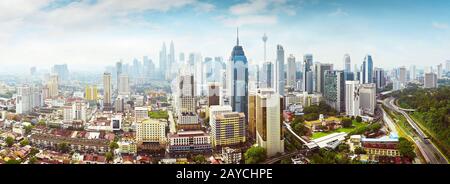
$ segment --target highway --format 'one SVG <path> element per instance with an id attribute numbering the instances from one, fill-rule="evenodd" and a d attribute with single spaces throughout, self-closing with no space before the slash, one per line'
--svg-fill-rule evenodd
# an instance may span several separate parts
<path id="1" fill-rule="evenodd" d="M 442 152 L 439 151 L 435 145 L 420 128 L 414 120 L 410 117 L 408 113 L 405 112 L 405 110 L 400 108 L 394 104 L 395 98 L 391 97 L 390 97 L 383 100 L 383 104 L 388 108 L 397 112 L 403 115 L 406 119 L 408 123 L 415 131 L 411 132 L 413 135 L 412 139 L 413 137 L 414 142 L 417 146 L 427 162 L 427 163 L 434 164 L 448 164 L 448 162 Z M 412 111 L 414 109 L 407 109 L 408 111 Z"/>

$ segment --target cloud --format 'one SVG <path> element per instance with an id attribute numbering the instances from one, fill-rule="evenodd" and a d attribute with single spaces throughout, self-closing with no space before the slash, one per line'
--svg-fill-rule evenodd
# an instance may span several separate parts
<path id="1" fill-rule="evenodd" d="M 450 27 L 447 23 L 436 22 L 432 22 L 432 27 L 436 29 L 445 30 L 449 29 Z"/>
<path id="2" fill-rule="evenodd" d="M 233 18 L 223 17 L 219 17 L 217 18 L 223 22 L 225 26 L 230 27 L 240 27 L 246 25 L 272 25 L 277 24 L 277 16 L 271 15 L 245 15 L 241 16 L 238 16 Z"/>
<path id="3" fill-rule="evenodd" d="M 225 26 L 231 26 L 233 27 L 247 25 L 270 25 L 277 24 L 279 15 L 280 17 L 285 15 L 292 16 L 296 15 L 296 11 L 302 1 L 275 0 L 249 0 L 242 3 L 239 3 L 229 7 L 229 15 L 220 18 Z"/>
<path id="4" fill-rule="evenodd" d="M 342 16 L 348 16 L 348 13 L 340 8 L 337 8 L 337 9 L 329 14 L 329 16 L 337 17 Z"/>

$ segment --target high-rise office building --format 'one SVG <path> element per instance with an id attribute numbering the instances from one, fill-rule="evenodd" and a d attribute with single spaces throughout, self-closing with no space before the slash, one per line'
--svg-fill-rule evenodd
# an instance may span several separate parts
<path id="1" fill-rule="evenodd" d="M 344 69 L 344 74 L 345 80 L 353 80 L 351 76 L 349 75 L 352 75 L 351 66 L 351 59 L 349 54 L 345 54 L 344 57 L 344 66 L 343 71 Z"/>
<path id="2" fill-rule="evenodd" d="M 175 50 L 173 41 L 171 41 L 169 50 L 168 61 L 168 68 L 171 69 L 176 66 L 175 55 Z"/>
<path id="3" fill-rule="evenodd" d="M 438 65 L 437 66 L 437 79 L 441 79 L 443 75 L 443 66 L 444 65 L 440 64 Z"/>
<path id="4" fill-rule="evenodd" d="M 346 115 L 353 116 L 357 116 L 361 115 L 360 110 L 360 96 L 359 92 L 360 86 L 360 82 L 358 81 L 346 81 L 346 85 L 345 92 L 346 93 L 345 100 L 346 101 L 345 105 L 346 111 Z"/>
<path id="5" fill-rule="evenodd" d="M 165 79 L 166 74 L 168 66 L 167 57 L 167 50 L 165 42 L 164 42 L 161 50 L 159 54 L 159 69 L 161 74 L 160 78 Z"/>
<path id="6" fill-rule="evenodd" d="M 211 116 L 211 139 L 213 147 L 219 146 L 223 146 L 236 145 L 240 143 L 244 143 L 246 140 L 246 130 L 245 117 L 244 113 L 232 112 L 224 112 L 226 113 L 221 113 Z"/>
<path id="7" fill-rule="evenodd" d="M 256 96 L 256 141 L 259 146 L 265 148 L 268 157 L 274 156 L 278 153 L 284 153 L 284 140 L 282 128 L 281 119 L 280 98 L 281 96 L 271 89 L 258 89 L 258 92 Z"/>
<path id="8" fill-rule="evenodd" d="M 48 84 L 47 82 L 47 86 L 49 90 L 49 96 L 50 98 L 54 98 L 58 96 L 59 94 L 59 76 L 56 74 L 52 74 L 49 79 Z"/>
<path id="9" fill-rule="evenodd" d="M 72 103 L 72 120 L 81 120 L 85 122 L 87 121 L 87 114 L 86 109 L 87 111 L 87 107 L 86 103 L 79 101 Z"/>
<path id="10" fill-rule="evenodd" d="M 386 83 L 385 75 L 384 74 L 384 70 L 381 68 L 375 68 L 375 75 L 374 79 L 375 79 L 374 83 L 376 84 L 377 89 L 381 89 L 385 87 Z"/>
<path id="11" fill-rule="evenodd" d="M 372 83 L 373 81 L 373 61 L 371 55 L 366 55 L 364 59 L 361 71 L 361 76 L 360 80 L 362 84 L 367 83 Z"/>
<path id="12" fill-rule="evenodd" d="M 251 91 L 249 94 L 248 115 L 247 119 L 248 125 L 248 137 L 249 139 L 254 140 L 256 137 L 256 93 L 255 91 Z"/>
<path id="13" fill-rule="evenodd" d="M 112 87 L 111 83 L 112 77 L 110 73 L 104 73 L 103 78 L 103 89 L 104 91 L 103 98 L 104 96 L 103 101 L 105 107 L 111 107 L 112 103 Z"/>
<path id="14" fill-rule="evenodd" d="M 376 87 L 374 83 L 370 83 L 366 84 L 361 84 L 359 88 L 359 94 L 360 102 L 359 109 L 360 107 L 360 112 L 366 114 L 373 116 L 375 114 L 376 100 Z"/>
<path id="15" fill-rule="evenodd" d="M 273 64 L 270 62 L 264 62 L 263 65 L 260 76 L 260 87 L 263 88 L 272 88 L 273 86 Z"/>
<path id="16" fill-rule="evenodd" d="M 351 72 L 351 59 L 349 54 L 345 54 L 344 57 L 344 72 L 349 73 Z"/>
<path id="17" fill-rule="evenodd" d="M 208 83 L 208 105 L 209 107 L 215 105 L 220 105 L 220 83 L 218 82 L 212 82 Z"/>
<path id="18" fill-rule="evenodd" d="M 179 113 L 192 113 L 196 111 L 195 88 L 196 89 L 195 85 L 194 76 L 193 74 L 186 73 L 182 74 L 180 73 L 178 77 L 178 91 L 179 89 L 178 100 L 179 104 L 178 109 Z"/>
<path id="19" fill-rule="evenodd" d="M 67 64 L 63 64 L 59 65 L 54 65 L 52 69 L 52 71 L 53 73 L 58 75 L 60 81 L 64 81 L 64 82 L 69 80 L 69 76 L 70 77 L 68 68 Z"/>
<path id="20" fill-rule="evenodd" d="M 20 86 L 22 87 L 17 87 L 16 107 L 16 114 L 26 114 L 31 112 L 33 107 L 32 106 L 32 92 L 31 87 L 27 86 Z"/>
<path id="21" fill-rule="evenodd" d="M 85 91 L 85 99 L 89 101 L 96 101 L 98 98 L 98 93 L 97 86 L 95 85 L 91 85 L 93 86 L 86 86 Z"/>
<path id="22" fill-rule="evenodd" d="M 328 69 L 325 73 L 324 78 L 324 91 L 323 95 L 327 104 L 334 108 L 336 111 L 341 112 L 345 112 L 345 72 L 343 71 L 330 71 Z"/>
<path id="23" fill-rule="evenodd" d="M 430 73 L 425 73 L 424 80 L 424 88 L 436 88 L 437 86 L 437 75 L 435 73 L 429 72 Z"/>
<path id="24" fill-rule="evenodd" d="M 126 75 L 123 74 L 119 76 L 120 86 L 118 86 L 118 91 L 119 95 L 130 95 L 130 88 L 129 81 L 129 77 L 130 76 Z"/>
<path id="25" fill-rule="evenodd" d="M 324 76 L 326 71 L 332 71 L 333 69 L 333 65 L 331 64 L 316 63 L 315 66 L 315 91 L 319 93 L 323 93 L 324 91 Z"/>
<path id="26" fill-rule="evenodd" d="M 288 63 L 287 66 L 288 66 L 287 71 L 287 85 L 291 87 L 295 87 L 296 81 L 296 63 L 295 58 L 292 54 L 288 57 L 287 62 Z"/>
<path id="27" fill-rule="evenodd" d="M 281 45 L 277 45 L 277 56 L 275 66 L 275 71 L 276 73 L 274 83 L 275 84 L 274 87 L 277 93 L 278 93 L 283 96 L 284 95 L 285 83 L 284 65 L 285 61 L 284 49 Z"/>
<path id="28" fill-rule="evenodd" d="M 245 116 L 248 116 L 247 112 L 248 108 L 248 63 L 242 46 L 239 45 L 239 35 L 237 35 L 237 42 L 231 54 L 228 73 L 229 72 L 228 79 L 229 77 L 229 82 L 227 85 L 229 84 L 229 91 L 228 91 L 232 108 L 236 112 L 244 112 Z"/>
<path id="29" fill-rule="evenodd" d="M 410 76 L 410 80 L 413 81 L 417 79 L 416 74 L 417 76 L 416 66 L 414 65 L 413 64 L 410 68 L 410 74 L 409 72 Z"/>
<path id="30" fill-rule="evenodd" d="M 120 62 L 117 62 L 115 67 L 116 71 L 116 77 L 115 75 L 116 81 L 116 88 L 118 91 L 119 85 L 120 87 L 120 83 L 119 76 L 121 76 L 123 73 L 123 68 L 122 61 L 118 61 Z"/>
<path id="31" fill-rule="evenodd" d="M 408 82 L 407 81 L 406 78 L 407 80 L 407 71 L 405 67 L 400 67 L 399 70 L 399 79 L 398 77 L 399 82 L 404 83 Z"/>
<path id="32" fill-rule="evenodd" d="M 312 69 L 311 69 L 313 65 L 313 56 L 310 54 L 306 54 L 308 55 L 304 55 L 303 62 L 303 68 L 304 66 L 303 73 L 303 90 L 309 93 L 309 94 L 313 93 L 313 76 Z"/>
<path id="33" fill-rule="evenodd" d="M 446 63 L 445 67 L 446 69 L 447 74 L 449 71 L 450 73 L 450 60 L 447 60 Z"/>

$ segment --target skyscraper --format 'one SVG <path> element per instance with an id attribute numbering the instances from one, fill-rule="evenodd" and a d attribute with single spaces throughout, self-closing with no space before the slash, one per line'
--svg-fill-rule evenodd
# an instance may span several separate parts
<path id="1" fill-rule="evenodd" d="M 32 110 L 32 92 L 30 87 L 28 86 L 20 86 L 22 87 L 17 87 L 16 107 L 16 114 L 23 114 L 30 113 Z"/>
<path id="2" fill-rule="evenodd" d="M 276 73 L 274 83 L 275 81 L 275 86 L 274 86 L 277 93 L 278 93 L 282 96 L 284 96 L 285 80 L 284 69 L 285 57 L 284 53 L 284 49 L 281 45 L 277 45 L 277 57 L 275 65 L 275 69 Z"/>
<path id="3" fill-rule="evenodd" d="M 303 62 L 303 68 L 304 66 L 303 75 L 303 90 L 309 93 L 310 95 L 313 91 L 313 72 L 312 74 L 311 68 L 313 64 L 313 56 L 310 54 L 306 54 L 308 55 L 304 55 Z"/>
<path id="4" fill-rule="evenodd" d="M 262 39 L 264 43 L 264 62 L 268 61 L 265 59 L 267 59 L 266 56 L 266 43 L 268 39 L 267 35 L 265 33 L 262 38 Z"/>
<path id="5" fill-rule="evenodd" d="M 407 73 L 406 68 L 404 67 L 400 67 L 399 70 L 399 77 L 398 79 L 400 82 L 405 84 L 406 83 Z"/>
<path id="6" fill-rule="evenodd" d="M 122 74 L 122 75 L 119 76 L 120 86 L 118 87 L 118 91 L 119 95 L 130 95 L 129 77 L 130 76 L 126 75 Z"/>
<path id="7" fill-rule="evenodd" d="M 386 84 L 385 80 L 384 71 L 382 68 L 375 68 L 375 76 L 374 80 L 375 79 L 374 83 L 376 84 L 377 89 L 383 89 Z"/>
<path id="8" fill-rule="evenodd" d="M 98 97 L 97 98 L 98 93 L 97 86 L 93 85 L 91 86 L 86 86 L 85 93 L 85 99 L 89 101 L 96 101 Z"/>
<path id="9" fill-rule="evenodd" d="M 361 79 L 360 77 L 361 83 L 372 83 L 373 81 L 373 63 L 371 55 L 366 55 L 363 62 L 361 74 L 362 75 Z"/>
<path id="10" fill-rule="evenodd" d="M 120 81 L 119 78 L 123 73 L 122 61 L 120 61 L 116 63 L 116 83 L 117 87 L 116 85 L 117 91 L 120 85 Z"/>
<path id="11" fill-rule="evenodd" d="M 59 80 L 62 81 L 68 81 L 69 79 L 69 72 L 67 64 L 62 64 L 60 65 L 54 65 L 52 69 L 52 71 L 53 73 L 58 75 L 59 76 Z"/>
<path id="12" fill-rule="evenodd" d="M 332 71 L 328 70 L 325 72 L 324 79 L 324 95 L 323 95 L 327 104 L 334 108 L 336 111 L 341 112 L 345 112 L 345 86 L 344 71 Z"/>
<path id="13" fill-rule="evenodd" d="M 424 80 L 424 88 L 436 88 L 437 86 L 437 75 L 435 73 L 429 72 L 430 73 L 425 73 Z"/>
<path id="14" fill-rule="evenodd" d="M 447 60 L 446 63 L 445 67 L 446 69 L 447 74 L 449 71 L 450 73 L 450 60 Z"/>
<path id="15" fill-rule="evenodd" d="M 437 79 L 441 79 L 443 75 L 443 65 L 441 64 L 440 63 L 437 67 Z"/>
<path id="16" fill-rule="evenodd" d="M 233 49 L 230 59 L 229 70 L 230 74 L 228 75 L 229 81 L 229 95 L 231 103 L 230 103 L 232 107 L 234 112 L 243 112 L 247 118 L 248 114 L 247 112 L 248 110 L 248 63 L 242 46 L 239 45 L 239 35 L 237 30 L 237 41 L 236 45 Z"/>
<path id="17" fill-rule="evenodd" d="M 351 70 L 351 61 L 350 56 L 349 54 L 345 54 L 344 57 L 344 74 L 345 80 L 350 80 Z M 351 80 L 353 80 L 352 78 Z"/>
<path id="18" fill-rule="evenodd" d="M 351 71 L 351 59 L 349 54 L 345 54 L 344 57 L 344 72 L 346 73 L 350 73 Z"/>
<path id="19" fill-rule="evenodd" d="M 110 108 L 112 104 L 111 102 L 112 94 L 111 78 L 112 78 L 110 73 L 104 73 L 103 78 L 104 98 L 103 102 L 105 107 Z"/>
<path id="20" fill-rule="evenodd" d="M 51 75 L 47 84 L 47 86 L 49 90 L 49 94 L 50 98 L 54 98 L 58 96 L 59 94 L 59 76 L 56 74 L 52 74 L 54 75 Z"/>
<path id="21" fill-rule="evenodd" d="M 270 62 L 264 62 L 263 65 L 260 76 L 260 87 L 263 88 L 271 88 L 273 87 L 272 82 L 273 84 L 273 64 Z"/>
<path id="22" fill-rule="evenodd" d="M 360 103 L 359 107 L 361 112 L 372 116 L 375 114 L 376 100 L 376 87 L 374 83 L 370 83 L 366 84 L 361 84 L 359 88 L 359 93 Z"/>
<path id="23" fill-rule="evenodd" d="M 293 88 L 294 86 L 295 88 L 296 80 L 296 63 L 295 58 L 292 54 L 288 57 L 287 62 L 288 62 L 287 77 L 287 85 Z"/>
<path id="24" fill-rule="evenodd" d="M 315 91 L 319 93 L 323 93 L 324 91 L 324 76 L 326 71 L 332 71 L 333 69 L 333 65 L 331 64 L 316 63 L 315 66 L 315 86 Z"/>
<path id="25" fill-rule="evenodd" d="M 360 82 L 358 81 L 346 81 L 346 85 L 345 92 L 346 93 L 345 100 L 346 101 L 345 105 L 346 111 L 346 115 L 353 116 L 357 116 L 361 115 L 360 112 L 360 97 L 359 90 Z"/>
<path id="26" fill-rule="evenodd" d="M 416 76 L 417 72 L 416 71 L 416 66 L 414 65 L 413 64 L 410 68 L 410 74 L 409 72 L 410 76 L 410 80 L 414 81 L 414 79 L 415 81 L 417 77 Z"/>
<path id="27" fill-rule="evenodd" d="M 283 136 L 282 125 L 280 121 L 281 110 L 280 107 L 280 95 L 271 89 L 259 89 L 259 90 L 256 96 L 256 141 L 259 146 L 265 148 L 268 157 L 274 156 L 278 153 L 284 153 L 284 138 Z"/>
<path id="28" fill-rule="evenodd" d="M 167 51 L 165 42 L 164 42 L 161 50 L 159 54 L 159 69 L 161 73 L 161 78 L 164 79 L 166 75 L 167 69 L 168 66 L 166 65 L 168 64 L 167 61 Z"/>

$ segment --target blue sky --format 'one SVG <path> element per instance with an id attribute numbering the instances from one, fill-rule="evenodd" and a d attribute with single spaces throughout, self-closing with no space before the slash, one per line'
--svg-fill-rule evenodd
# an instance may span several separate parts
<path id="1" fill-rule="evenodd" d="M 260 37 L 266 32 L 268 36 L 268 59 L 274 61 L 276 44 L 283 44 L 287 55 L 291 54 L 300 59 L 305 53 L 312 53 L 316 61 L 336 64 L 336 68 L 341 68 L 344 54 L 349 53 L 352 59 L 352 65 L 361 63 L 365 54 L 372 54 L 375 66 L 390 68 L 405 65 L 436 65 L 450 59 L 450 1 L 394 0 L 267 0 L 223 1 L 201 0 L 76 0 L 6 0 L 0 2 L 0 54 L 0 62 L 5 66 L 14 66 L 19 70 L 27 71 L 29 66 L 36 66 L 44 68 L 56 63 L 67 63 L 72 68 L 79 70 L 101 69 L 120 60 L 127 61 L 147 55 L 158 64 L 158 53 L 163 42 L 174 41 L 176 52 L 198 52 L 205 56 L 221 56 L 227 59 L 235 42 L 235 29 L 239 26 L 241 42 L 251 63 L 261 63 L 263 59 L 263 45 Z"/>

